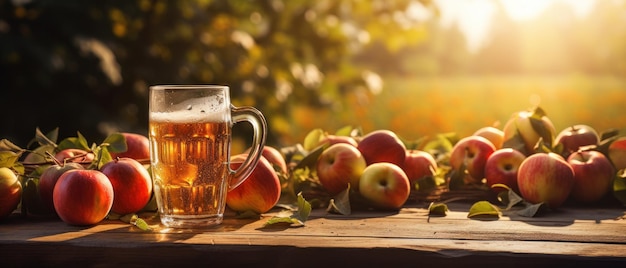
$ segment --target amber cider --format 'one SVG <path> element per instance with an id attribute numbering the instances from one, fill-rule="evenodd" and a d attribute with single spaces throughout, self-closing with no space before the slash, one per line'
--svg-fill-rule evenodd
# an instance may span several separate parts
<path id="1" fill-rule="evenodd" d="M 222 220 L 229 176 L 228 161 L 231 130 L 228 122 L 222 122 L 209 118 L 201 119 L 185 118 L 174 113 L 152 113 L 150 117 L 149 132 L 151 143 L 151 165 L 154 183 L 156 199 L 158 204 L 160 217 L 164 223 L 170 219 L 177 222 L 187 220 L 191 222 L 197 221 L 198 225 L 202 225 L 207 222 L 217 224 Z"/>

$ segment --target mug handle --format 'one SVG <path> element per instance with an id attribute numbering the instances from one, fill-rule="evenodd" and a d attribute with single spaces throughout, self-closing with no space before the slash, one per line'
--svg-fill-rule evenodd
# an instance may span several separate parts
<path id="1" fill-rule="evenodd" d="M 227 165 L 231 176 L 229 187 L 229 191 L 240 185 L 251 174 L 258 162 L 262 154 L 262 148 L 264 147 L 267 133 L 267 126 L 266 119 L 260 111 L 253 107 L 236 107 L 231 104 L 231 113 L 233 124 L 241 122 L 247 122 L 251 124 L 253 128 L 253 135 L 252 146 L 244 162 L 235 170 L 231 169 L 230 160 L 229 157 Z"/>

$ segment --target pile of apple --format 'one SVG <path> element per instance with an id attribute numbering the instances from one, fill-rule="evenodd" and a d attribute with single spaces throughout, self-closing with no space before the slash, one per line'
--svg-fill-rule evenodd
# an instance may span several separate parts
<path id="1" fill-rule="evenodd" d="M 95 155 L 105 153 L 76 148 L 68 148 L 59 150 L 55 152 L 54 147 L 43 146 L 52 162 L 47 161 L 46 155 L 34 151 L 29 153 L 20 164 L 25 165 L 34 165 L 38 167 L 30 174 L 20 174 L 36 181 L 36 197 L 28 202 L 37 202 L 41 209 L 38 213 L 47 214 L 55 214 L 63 221 L 71 225 L 92 225 L 100 222 L 111 213 L 122 215 L 137 213 L 145 207 L 151 201 L 153 185 L 151 177 L 145 166 L 140 162 L 149 159 L 149 142 L 147 137 L 136 133 L 119 133 L 123 138 L 125 150 L 118 152 L 106 152 L 108 158 Z M 13 194 L 0 193 L 3 199 L 11 198 L 11 203 L 0 199 L 1 217 L 6 217 L 15 210 L 20 202 L 26 203 L 23 199 L 22 183 L 18 179 L 16 172 L 9 167 L 1 167 L 0 172 L 0 182 L 13 185 L 11 189 Z"/>
<path id="2" fill-rule="evenodd" d="M 395 210 L 404 206 L 413 191 L 418 190 L 424 178 L 443 178 L 434 182 L 450 188 L 460 185 L 497 193 L 507 190 L 513 191 L 530 204 L 543 204 L 552 209 L 557 208 L 569 199 L 584 205 L 599 202 L 609 194 L 619 170 L 626 168 L 626 137 L 612 136 L 605 137 L 590 126 L 581 124 L 568 127 L 557 133 L 553 124 L 540 107 L 514 113 L 502 129 L 491 126 L 481 128 L 471 135 L 450 142 L 450 148 L 437 150 L 412 149 L 391 130 L 381 129 L 362 135 L 332 135 L 319 130 L 316 135 L 309 134 L 305 140 L 310 155 L 319 150 L 309 175 L 332 197 L 339 198 L 349 192 L 350 201 L 365 201 L 370 207 Z"/>
<path id="3" fill-rule="evenodd" d="M 626 168 L 626 138 L 620 137 L 601 144 L 602 140 L 600 134 L 590 126 L 581 124 L 568 127 L 557 133 L 553 123 L 539 107 L 531 110 L 515 112 L 501 129 L 490 127 L 481 128 L 472 135 L 463 138 L 455 144 L 450 155 L 450 165 L 453 171 L 467 183 L 484 183 L 496 192 L 508 189 L 514 191 L 531 204 L 544 204 L 553 209 L 557 208 L 569 200 L 583 204 L 599 202 L 612 190 L 613 182 L 617 175 L 616 171 Z"/>
<path id="4" fill-rule="evenodd" d="M 425 151 L 408 149 L 405 144 L 392 130 L 380 129 L 359 137 L 341 136 L 323 133 L 319 136 L 319 140 L 311 146 L 322 150 L 314 166 L 315 176 L 321 186 L 330 196 L 335 197 L 348 193 L 352 200 L 361 201 L 367 206 L 384 210 L 396 210 L 404 206 L 419 179 L 434 176 L 437 171 L 437 163 L 433 155 Z"/>

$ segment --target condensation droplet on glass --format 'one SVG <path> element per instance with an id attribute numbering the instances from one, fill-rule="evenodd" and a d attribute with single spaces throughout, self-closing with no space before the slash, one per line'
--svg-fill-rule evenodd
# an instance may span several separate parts
<path id="1" fill-rule="evenodd" d="M 192 110 L 192 105 L 188 105 L 186 109 L 188 110 Z"/>

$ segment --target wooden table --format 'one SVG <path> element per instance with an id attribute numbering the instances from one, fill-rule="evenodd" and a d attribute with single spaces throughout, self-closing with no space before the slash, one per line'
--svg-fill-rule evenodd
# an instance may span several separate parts
<path id="1" fill-rule="evenodd" d="M 282 225 L 263 227 L 274 212 L 265 215 L 260 219 L 238 219 L 229 214 L 222 226 L 204 230 L 194 231 L 167 230 L 159 226 L 157 217 L 142 215 L 155 230 L 146 232 L 120 221 L 107 220 L 95 226 L 87 227 L 69 226 L 57 219 L 25 218 L 14 215 L 0 222 L 0 267 L 60 266 L 70 264 L 74 267 L 164 267 L 168 266 L 187 267 L 194 265 L 201 267 L 259 266 L 266 267 L 341 267 L 397 267 L 478 267 L 475 265 L 496 265 L 500 267 L 581 267 L 626 267 L 626 210 L 622 207 L 600 208 L 565 208 L 539 217 L 529 218 L 503 216 L 497 219 L 485 220 L 468 219 L 467 215 L 470 203 L 449 203 L 450 212 L 444 217 L 428 217 L 426 208 L 422 205 L 409 206 L 396 213 L 371 211 L 354 212 L 349 216 L 330 214 L 322 209 L 315 209 L 304 227 L 296 228 Z"/>

